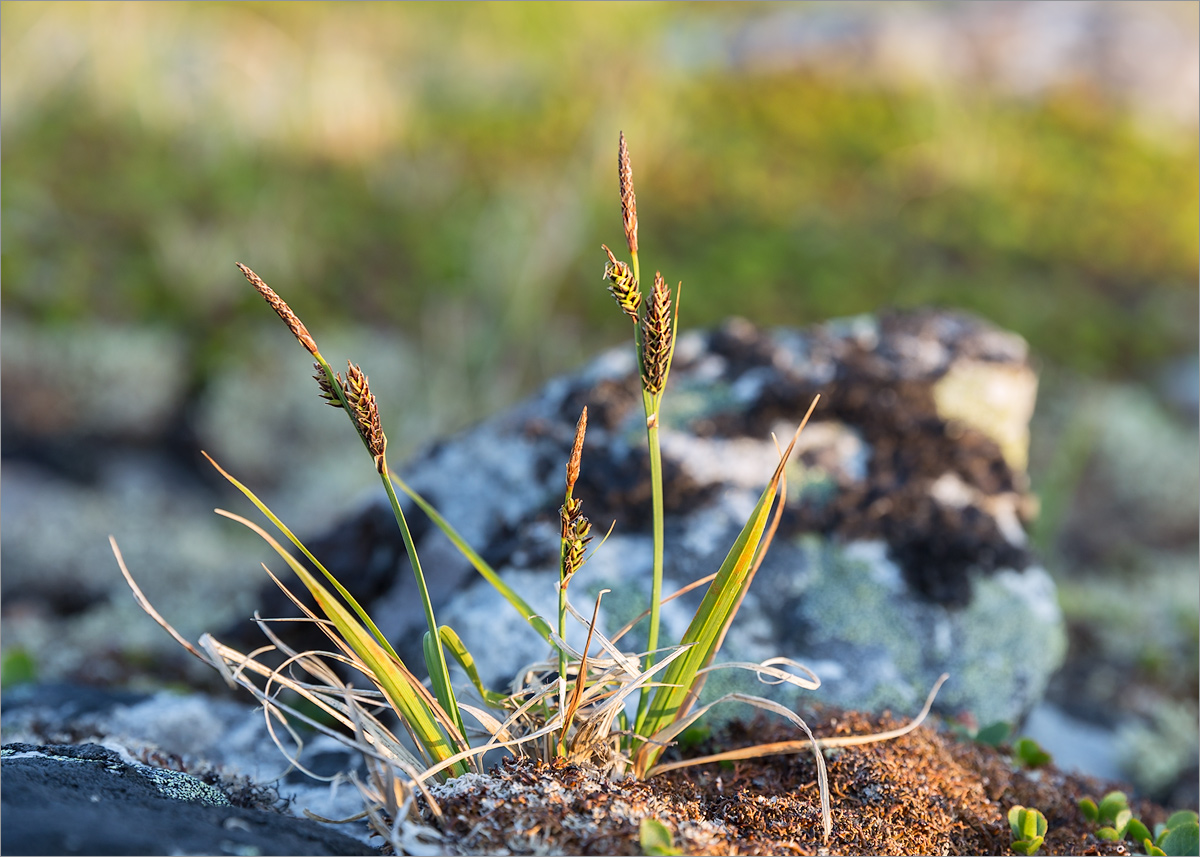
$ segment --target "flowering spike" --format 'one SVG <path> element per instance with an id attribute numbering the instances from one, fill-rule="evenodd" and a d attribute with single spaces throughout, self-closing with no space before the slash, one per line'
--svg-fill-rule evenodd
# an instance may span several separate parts
<path id="1" fill-rule="evenodd" d="M 348 362 L 348 369 L 344 389 L 348 403 L 352 409 L 356 427 L 374 457 L 377 469 L 381 474 L 385 472 L 385 460 L 384 456 L 387 440 L 382 428 L 376 400 L 369 386 L 369 380 L 359 366 Z"/>
<path id="2" fill-rule="evenodd" d="M 636 257 L 638 250 L 636 201 L 634 189 L 630 156 L 623 132 L 621 131 L 619 141 L 618 169 L 619 175 L 619 184 L 624 228 L 628 246 L 631 254 Z"/>
<path id="3" fill-rule="evenodd" d="M 297 340 L 315 357 L 318 353 L 316 344 L 304 325 L 284 300 L 277 295 L 258 275 L 247 266 L 241 263 L 236 263 L 237 267 L 287 325 Z"/>
<path id="4" fill-rule="evenodd" d="M 561 585 L 565 589 L 574 573 L 582 566 L 587 546 L 591 539 L 591 523 L 581 512 L 582 500 L 575 498 L 567 500 L 560 509 L 561 536 L 564 543 L 562 577 Z"/>
<path id="5" fill-rule="evenodd" d="M 569 496 L 579 476 L 582 449 L 587 426 L 587 409 L 585 405 L 577 422 L 575 439 L 567 467 L 566 489 Z"/>
<path id="6" fill-rule="evenodd" d="M 602 243 L 602 247 L 610 260 L 606 263 L 604 276 L 611 284 L 608 289 L 621 308 L 636 324 L 639 320 L 639 313 L 642 301 L 642 296 L 632 272 L 627 264 L 617 260 L 609 248 Z"/>
<path id="7" fill-rule="evenodd" d="M 656 272 L 648 308 L 642 323 L 643 361 L 643 387 L 649 394 L 656 395 L 663 391 L 669 367 L 674 331 L 672 321 L 670 292 L 660 273 Z"/>
<path id="8" fill-rule="evenodd" d="M 313 377 L 317 382 L 320 389 L 320 394 L 327 404 L 336 408 L 342 408 L 342 404 L 334 390 L 323 366 L 319 363 L 313 363 L 316 373 Z M 344 389 L 345 385 L 340 373 L 335 373 L 335 377 L 339 385 Z"/>

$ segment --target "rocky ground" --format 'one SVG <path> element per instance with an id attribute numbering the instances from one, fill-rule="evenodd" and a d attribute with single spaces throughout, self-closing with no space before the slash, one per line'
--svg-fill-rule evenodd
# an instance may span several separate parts
<path id="1" fill-rule="evenodd" d="M 1123 785 L 1065 773 L 1051 764 L 1034 770 L 1018 766 L 1008 749 L 981 745 L 948 730 L 924 727 L 897 740 L 827 752 L 833 823 L 830 840 L 822 837 L 815 767 L 810 753 L 684 768 L 644 781 L 612 781 L 580 766 L 509 759 L 484 776 L 469 774 L 432 789 L 434 805 L 422 801 L 400 837 L 408 854 L 641 854 L 640 822 L 648 817 L 665 824 L 682 854 L 1003 854 L 1011 841 L 1006 812 L 1016 804 L 1038 808 L 1048 819 L 1045 854 L 1129 854 L 1134 844 L 1102 840 L 1077 807 L 1081 797 L 1097 799 Z M 176 853 L 237 854 L 365 854 L 393 852 L 361 822 L 335 827 L 297 816 L 305 806 L 330 816 L 354 812 L 354 787 L 342 783 L 340 803 L 292 775 L 267 788 L 240 773 L 255 766 L 255 745 L 268 745 L 260 717 L 248 708 L 191 698 L 109 699 L 93 694 L 92 709 L 60 722 L 33 700 L 7 706 L 5 719 L 21 725 L 28 739 L 52 743 L 6 743 L 3 758 L 3 851 L 10 854 L 155 854 L 168 842 Z M 685 757 L 796 737 L 777 722 L 730 723 L 687 749 Z M 826 710 L 811 722 L 818 737 L 867 734 L 901 725 L 895 718 Z M 174 744 L 196 748 L 227 734 L 232 740 L 205 751 L 221 765 L 161 752 L 145 736 L 164 740 L 164 729 L 174 733 Z M 327 746 L 303 756 L 306 764 L 330 770 L 358 767 L 354 760 Z M 1131 808 L 1148 827 L 1167 819 L 1167 808 L 1139 800 Z M 204 734 L 203 724 L 223 727 Z"/>

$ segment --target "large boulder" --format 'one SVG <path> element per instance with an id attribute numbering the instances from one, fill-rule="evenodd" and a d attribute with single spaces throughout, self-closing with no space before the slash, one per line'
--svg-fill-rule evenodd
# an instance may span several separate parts
<path id="1" fill-rule="evenodd" d="M 979 722 L 1020 718 L 1037 702 L 1066 649 L 1054 584 L 1028 548 L 1025 527 L 1035 511 L 1025 472 L 1029 427 L 1037 386 L 1024 340 L 963 313 L 921 311 L 836 321 L 804 330 L 761 330 L 742 320 L 680 337 L 661 419 L 667 517 L 664 594 L 716 570 L 778 462 L 773 433 L 785 444 L 816 393 L 822 398 L 789 466 L 788 504 L 777 535 L 717 660 L 797 659 L 815 670 L 824 686 L 807 695 L 758 683 L 752 673 L 727 670 L 714 674 L 705 690 L 708 697 L 733 689 L 757 692 L 797 706 L 817 702 L 858 708 L 914 711 L 942 671 L 951 673 L 937 706 L 946 713 L 970 712 Z M 574 374 L 558 378 L 520 405 L 432 448 L 402 472 L 536 610 L 551 618 L 556 610 L 558 519 L 565 465 L 580 409 L 589 407 L 589 426 L 576 495 L 600 534 L 615 520 L 614 532 L 571 583 L 571 600 L 586 614 L 602 588 L 601 622 L 611 633 L 648 605 L 652 551 L 648 456 L 633 348 L 609 350 Z M 411 504 L 409 514 L 439 620 L 456 628 L 474 655 L 486 683 L 503 687 L 523 666 L 546 657 L 546 646 Z M 419 664 L 424 619 L 390 511 L 380 497 L 312 546 L 317 554 L 362 599 L 402 654 Z M 663 607 L 663 636 L 678 641 L 699 599 L 699 591 Z M 622 641 L 632 650 L 645 643 L 645 630 Z M 568 637 L 581 646 L 587 629 L 577 625 Z"/>

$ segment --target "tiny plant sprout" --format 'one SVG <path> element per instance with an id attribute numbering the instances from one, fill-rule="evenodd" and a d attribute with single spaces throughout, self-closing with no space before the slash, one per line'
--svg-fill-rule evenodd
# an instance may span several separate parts
<path id="1" fill-rule="evenodd" d="M 1102 798 L 1097 811 L 1097 819 L 1103 826 L 1097 832 L 1097 837 L 1105 840 L 1118 841 L 1125 838 L 1126 829 L 1133 817 L 1125 793 L 1120 791 L 1113 791 L 1108 793 Z"/>
<path id="2" fill-rule="evenodd" d="M 1005 721 L 996 721 L 978 730 L 973 738 L 977 743 L 993 747 L 998 747 L 1007 741 L 1012 732 L 1012 725 Z"/>
<path id="3" fill-rule="evenodd" d="M 1026 737 L 1017 741 L 1014 747 L 1014 758 L 1023 768 L 1039 768 L 1051 763 L 1052 757 L 1033 739 Z"/>
<path id="4" fill-rule="evenodd" d="M 1045 816 L 1038 810 L 1016 805 L 1009 810 L 1008 819 L 1013 837 L 1011 848 L 1015 853 L 1023 855 L 1033 855 L 1037 853 L 1043 842 L 1048 826 Z"/>
<path id="5" fill-rule="evenodd" d="M 1088 822 L 1102 824 L 1095 834 L 1098 839 L 1116 842 L 1123 840 L 1135 843 L 1150 857 L 1164 857 L 1168 855 L 1194 855 L 1200 852 L 1200 819 L 1195 812 L 1185 810 L 1172 814 L 1166 822 L 1156 825 L 1153 838 L 1150 831 L 1143 822 L 1134 817 L 1125 792 L 1113 791 L 1106 794 L 1098 805 L 1092 798 L 1082 798 L 1077 805 Z"/>
<path id="6" fill-rule="evenodd" d="M 668 857 L 672 855 L 680 855 L 684 852 L 676 846 L 670 829 L 659 820 L 647 817 L 642 819 L 639 828 L 639 842 L 642 854 L 648 857 Z"/>

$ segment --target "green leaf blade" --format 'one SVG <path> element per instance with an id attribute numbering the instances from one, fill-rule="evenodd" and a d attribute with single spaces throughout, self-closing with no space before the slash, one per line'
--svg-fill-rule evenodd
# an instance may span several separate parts
<path id="1" fill-rule="evenodd" d="M 681 645 L 694 644 L 692 648 L 668 667 L 663 679 L 664 684 L 656 689 L 643 722 L 637 726 L 638 733 L 651 736 L 672 722 L 690 693 L 698 671 L 709 662 L 739 600 L 758 546 L 766 527 L 771 505 L 777 493 L 778 481 L 777 477 L 765 489 L 749 519 L 742 529 L 709 587 L 701 604 L 681 641 Z"/>

